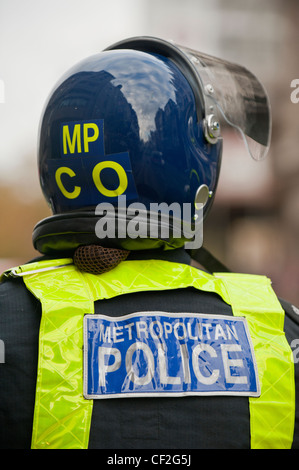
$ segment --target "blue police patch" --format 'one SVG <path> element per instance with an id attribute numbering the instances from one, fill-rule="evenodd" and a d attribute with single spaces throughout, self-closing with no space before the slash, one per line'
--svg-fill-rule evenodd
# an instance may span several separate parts
<path id="1" fill-rule="evenodd" d="M 245 317 L 181 313 L 176 314 L 161 312 L 141 312 L 115 318 L 96 314 L 84 316 L 84 395 L 86 399 L 146 396 L 224 395 L 260 396 L 260 389 L 254 352 Z"/>

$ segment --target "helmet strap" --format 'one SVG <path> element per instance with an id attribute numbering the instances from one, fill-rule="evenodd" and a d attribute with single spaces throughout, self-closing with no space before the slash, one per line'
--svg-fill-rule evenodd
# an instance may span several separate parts
<path id="1" fill-rule="evenodd" d="M 193 260 L 199 263 L 206 269 L 211 273 L 218 272 L 231 272 L 231 270 L 229 269 L 215 257 L 206 249 L 206 248 L 202 247 L 201 248 L 194 250 L 187 250 L 187 251 Z"/>

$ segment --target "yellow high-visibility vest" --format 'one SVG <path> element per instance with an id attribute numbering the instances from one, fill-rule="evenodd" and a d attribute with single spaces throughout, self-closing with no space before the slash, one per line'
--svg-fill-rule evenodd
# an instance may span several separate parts
<path id="1" fill-rule="evenodd" d="M 211 275 L 187 265 L 158 260 L 124 261 L 111 271 L 98 275 L 80 272 L 72 263 L 72 259 L 59 259 L 28 264 L 11 270 L 11 275 L 22 276 L 27 287 L 40 301 L 42 306 L 42 315 L 40 329 L 38 371 L 32 441 L 32 448 L 84 449 L 88 447 L 93 401 L 85 399 L 83 395 L 83 315 L 94 313 L 94 302 L 101 299 L 107 299 L 128 293 L 185 288 L 191 286 L 200 291 L 216 293 L 231 307 L 234 316 L 246 318 L 254 350 L 261 389 L 260 397 L 249 397 L 251 448 L 290 448 L 293 440 L 295 409 L 294 367 L 291 349 L 283 332 L 284 312 L 271 286 L 271 281 L 263 276 L 242 274 L 222 273 Z"/>

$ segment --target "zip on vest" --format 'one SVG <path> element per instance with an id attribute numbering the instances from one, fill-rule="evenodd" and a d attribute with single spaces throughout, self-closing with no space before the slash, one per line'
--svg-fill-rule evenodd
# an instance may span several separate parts
<path id="1" fill-rule="evenodd" d="M 85 314 L 94 313 L 94 301 L 102 299 L 107 299 L 127 293 L 184 288 L 191 286 L 199 290 L 216 293 L 232 307 L 233 315 L 246 317 L 254 348 L 261 387 L 261 397 L 249 397 L 251 440 L 251 448 L 290 448 L 293 440 L 295 407 L 294 367 L 291 350 L 283 331 L 284 313 L 267 277 L 254 275 L 223 273 L 211 275 L 186 265 L 157 260 L 125 261 L 109 272 L 99 275 L 95 275 L 79 272 L 70 259 L 43 261 L 22 266 L 3 275 L 22 276 L 27 287 L 41 302 L 42 314 L 40 330 L 38 371 L 32 441 L 32 448 L 87 448 L 88 444 L 93 401 L 83 399 L 83 318 Z"/>

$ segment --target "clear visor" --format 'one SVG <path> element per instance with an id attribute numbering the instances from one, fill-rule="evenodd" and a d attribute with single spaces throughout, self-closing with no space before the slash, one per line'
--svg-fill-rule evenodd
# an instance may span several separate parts
<path id="1" fill-rule="evenodd" d="M 206 122 L 210 118 L 209 127 L 217 136 L 207 135 L 208 141 L 211 136 L 210 142 L 217 141 L 219 134 L 217 123 L 221 122 L 221 129 L 228 125 L 240 132 L 249 153 L 255 160 L 261 160 L 268 153 L 271 135 L 271 115 L 269 101 L 265 89 L 256 77 L 245 68 L 236 64 L 210 56 L 174 43 L 150 37 L 137 37 L 118 42 L 105 50 L 130 48 L 165 55 L 171 58 L 188 76 L 192 83 L 196 99 L 204 100 Z"/>
<path id="2" fill-rule="evenodd" d="M 195 69 L 201 85 L 204 96 L 205 114 L 207 116 L 214 114 L 218 120 L 235 128 L 240 132 L 243 138 L 247 149 L 250 155 L 256 160 L 260 160 L 265 157 L 269 149 L 271 134 L 271 114 L 269 102 L 265 89 L 256 77 L 244 67 L 180 46 L 176 45 L 187 57 Z"/>

